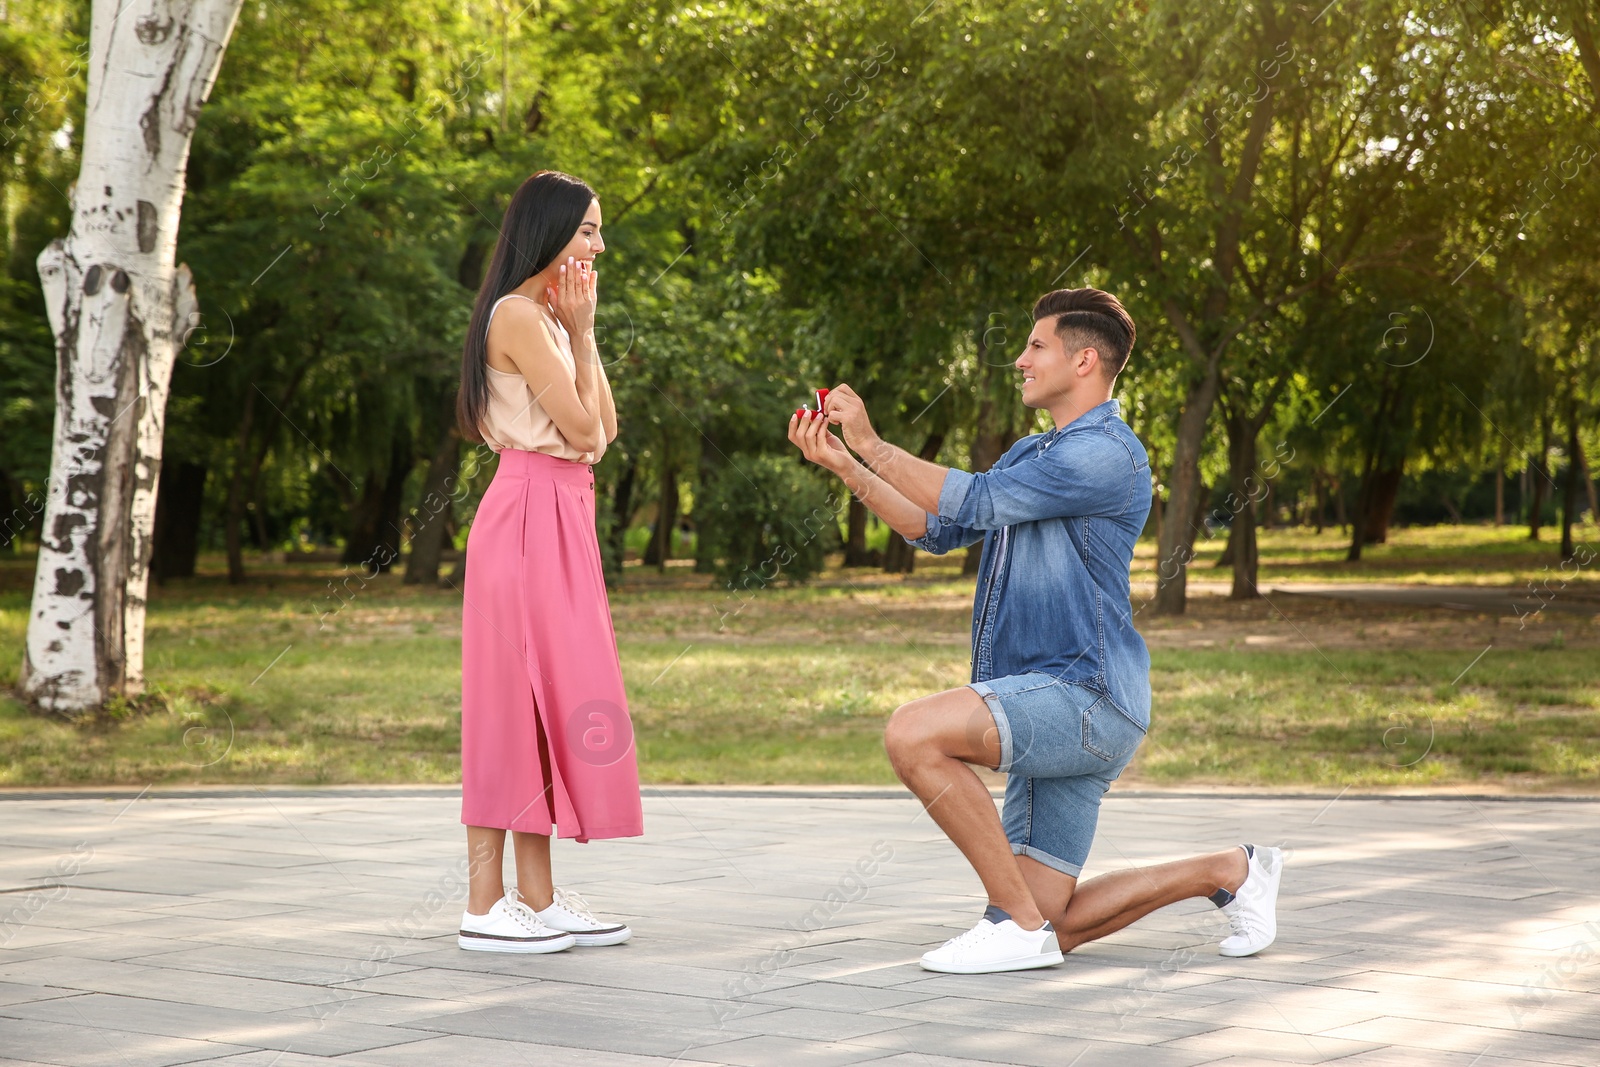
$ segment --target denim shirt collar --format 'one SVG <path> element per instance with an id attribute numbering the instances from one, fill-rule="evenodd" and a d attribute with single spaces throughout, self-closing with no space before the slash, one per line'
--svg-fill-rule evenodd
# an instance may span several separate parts
<path id="1" fill-rule="evenodd" d="M 1049 448 L 1062 434 L 1077 429 L 1101 425 L 1109 419 L 1120 415 L 1120 405 L 1118 400 L 1113 397 L 1090 409 L 1064 426 L 1054 428 L 1045 432 L 1037 443 L 1038 450 L 1042 451 Z"/>

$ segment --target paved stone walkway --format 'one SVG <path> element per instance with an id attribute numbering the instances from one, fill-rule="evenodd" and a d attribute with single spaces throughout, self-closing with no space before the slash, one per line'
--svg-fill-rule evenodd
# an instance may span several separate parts
<path id="1" fill-rule="evenodd" d="M 1117 796 L 1107 799 L 1090 873 L 1249 840 L 1291 847 L 1277 944 L 1257 958 L 1230 961 L 1214 954 L 1223 921 L 1207 902 L 1188 902 L 1075 953 L 1057 968 L 1003 976 L 935 976 L 916 967 L 917 955 L 977 920 L 979 885 L 917 803 L 897 796 L 655 792 L 646 800 L 646 838 L 557 847 L 558 875 L 601 909 L 635 925 L 632 944 L 533 957 L 462 953 L 453 938 L 464 896 L 457 800 L 447 792 L 347 790 L 185 798 L 0 800 L 0 1063 L 130 1065 L 601 1067 L 717 1064 L 941 1066 L 982 1062 L 1082 1067 L 1289 1063 L 1486 1066 L 1600 1062 L 1600 803 L 1526 800 Z"/>

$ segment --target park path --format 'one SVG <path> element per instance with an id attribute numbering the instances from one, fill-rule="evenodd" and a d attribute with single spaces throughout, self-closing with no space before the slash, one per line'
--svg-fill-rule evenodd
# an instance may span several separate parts
<path id="1" fill-rule="evenodd" d="M 1110 795 L 1088 873 L 1248 840 L 1290 848 L 1278 942 L 1257 958 L 1227 961 L 1214 953 L 1224 923 L 1203 900 L 1168 909 L 1045 970 L 1000 976 L 935 976 L 916 967 L 917 955 L 976 921 L 979 885 L 918 804 L 892 791 L 649 790 L 644 839 L 557 846 L 559 871 L 598 908 L 634 924 L 630 945 L 530 957 L 464 953 L 453 942 L 463 897 L 458 795 L 424 787 L 18 798 L 0 800 L 0 1062 L 81 1065 L 221 1064 L 278 1067 L 471 1064 L 475 1067 L 692 1067 L 696 1064 L 942 1066 L 981 1063 L 1168 1066 L 1287 1063 L 1478 1067 L 1596 1063 L 1600 1025 L 1600 803 L 1543 799 Z"/>

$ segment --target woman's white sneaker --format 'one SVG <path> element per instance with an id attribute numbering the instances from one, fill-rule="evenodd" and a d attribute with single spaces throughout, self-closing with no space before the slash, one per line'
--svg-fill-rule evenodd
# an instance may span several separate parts
<path id="1" fill-rule="evenodd" d="M 1273 847 L 1248 846 L 1247 878 L 1232 899 L 1220 909 L 1227 918 L 1233 933 L 1220 943 L 1219 954 L 1237 958 L 1252 955 L 1271 945 L 1276 935 L 1276 900 L 1282 875 L 1283 861 L 1281 849 Z"/>
<path id="2" fill-rule="evenodd" d="M 965 974 L 990 973 L 1044 967 L 1064 962 L 1053 928 L 1048 921 L 1038 930 L 1023 930 L 1003 909 L 990 905 L 979 923 L 971 930 L 926 953 L 921 959 L 921 966 L 930 971 Z"/>
<path id="3" fill-rule="evenodd" d="M 631 929 L 624 924 L 606 923 L 596 918 L 585 901 L 578 894 L 558 888 L 554 890 L 553 902 L 549 907 L 536 911 L 522 899 L 515 888 L 508 891 L 508 899 L 545 926 L 570 933 L 579 947 L 594 947 L 620 944 L 631 939 Z"/>
<path id="4" fill-rule="evenodd" d="M 459 947 L 466 950 L 525 953 L 548 953 L 570 948 L 577 942 L 571 934 L 550 927 L 539 921 L 529 909 L 514 906 L 503 897 L 493 905 L 488 913 L 479 916 L 464 911 L 458 938 Z"/>

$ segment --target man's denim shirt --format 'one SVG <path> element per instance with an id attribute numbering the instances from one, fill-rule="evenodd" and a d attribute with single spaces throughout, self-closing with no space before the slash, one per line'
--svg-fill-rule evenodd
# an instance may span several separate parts
<path id="1" fill-rule="evenodd" d="M 940 491 L 938 515 L 928 514 L 926 534 L 908 543 L 940 555 L 984 538 L 972 631 L 972 682 L 1038 670 L 1109 696 L 1131 718 L 1148 728 L 1150 707 L 1149 654 L 1133 623 L 1129 573 L 1135 545 L 1152 504 L 1149 462 L 1145 448 L 1120 416 L 1118 402 L 1112 398 L 1059 429 L 1022 438 L 984 474 L 950 469 Z"/>

